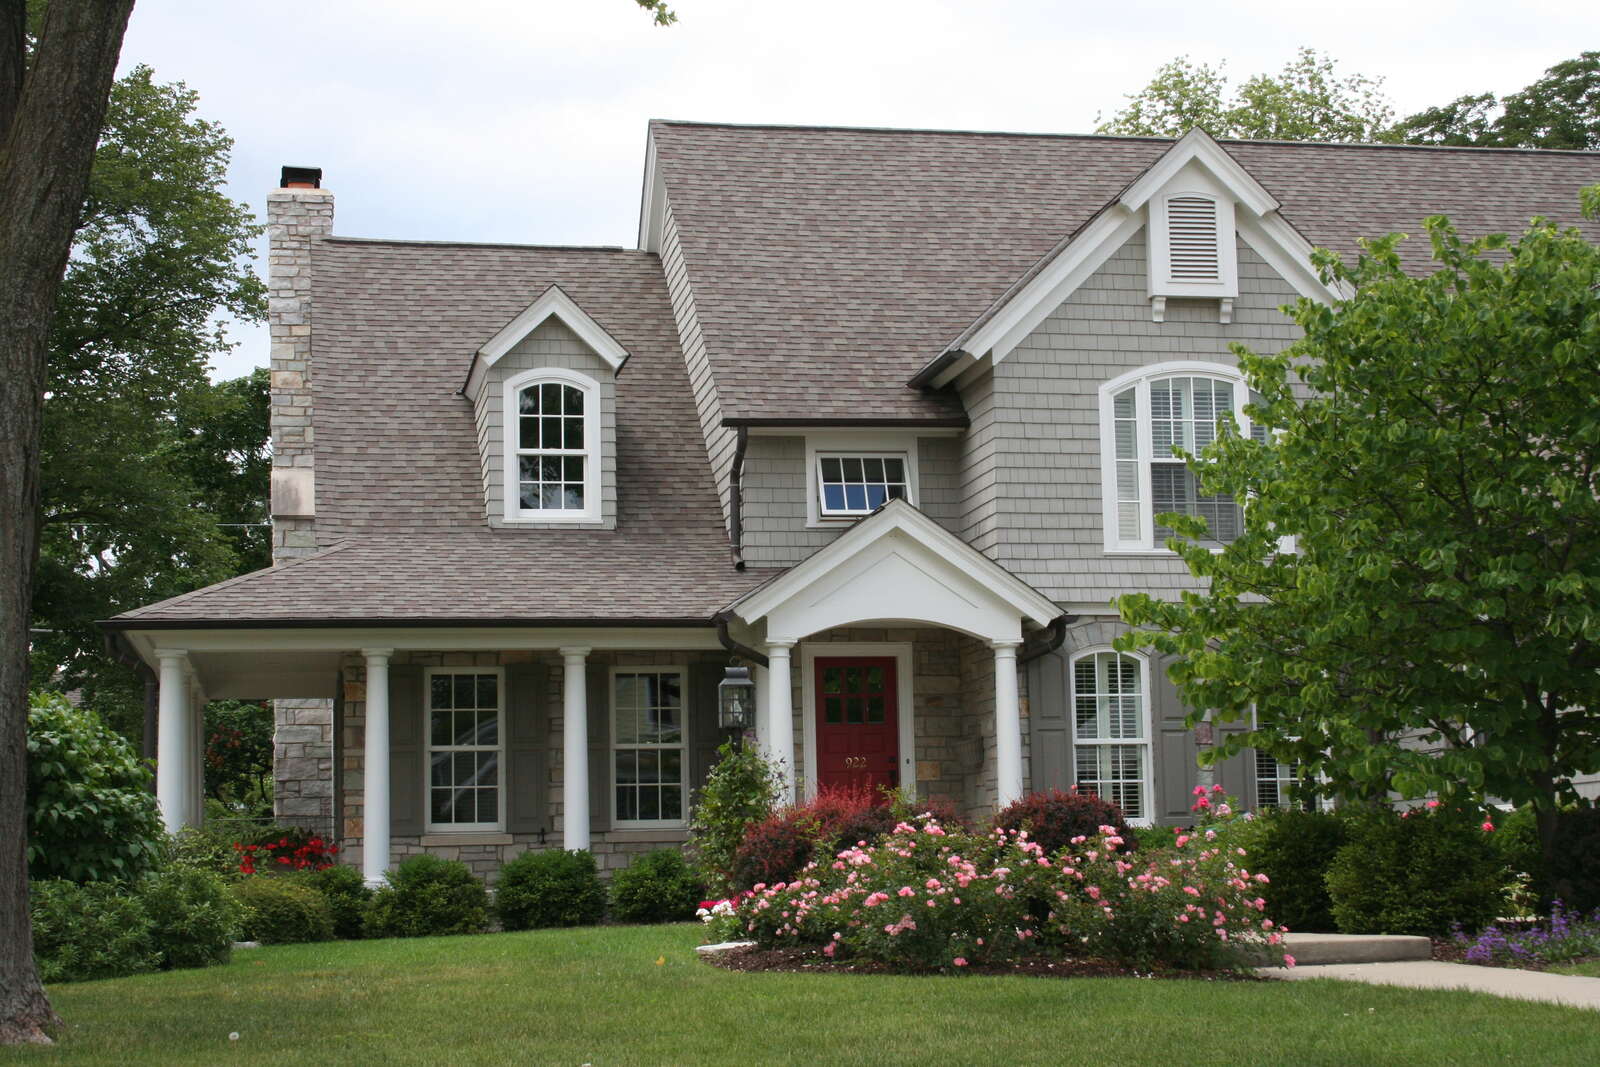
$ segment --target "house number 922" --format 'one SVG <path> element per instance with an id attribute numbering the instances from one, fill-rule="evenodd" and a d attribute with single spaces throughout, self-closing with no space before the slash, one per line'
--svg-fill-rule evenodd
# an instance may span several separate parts
<path id="1" fill-rule="evenodd" d="M 865 768 L 868 762 L 866 757 L 862 756 L 849 756 L 844 759 L 845 767 L 854 769 Z"/>

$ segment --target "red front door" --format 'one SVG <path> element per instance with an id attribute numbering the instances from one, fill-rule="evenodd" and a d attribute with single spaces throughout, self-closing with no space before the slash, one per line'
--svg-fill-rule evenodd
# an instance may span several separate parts
<path id="1" fill-rule="evenodd" d="M 815 662 L 816 719 L 819 787 L 896 787 L 899 783 L 896 673 L 894 658 L 818 658 Z"/>

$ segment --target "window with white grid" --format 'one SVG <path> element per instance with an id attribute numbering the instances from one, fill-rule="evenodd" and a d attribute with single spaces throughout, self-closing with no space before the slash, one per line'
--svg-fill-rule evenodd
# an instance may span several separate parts
<path id="1" fill-rule="evenodd" d="M 687 807 L 687 757 L 685 715 L 686 675 L 681 668 L 655 668 L 647 669 L 616 669 L 612 680 L 614 800 L 614 816 L 618 826 L 682 824 Z"/>
<path id="2" fill-rule="evenodd" d="M 1136 657 L 1106 650 L 1081 654 L 1072 663 L 1073 746 L 1075 785 L 1117 805 L 1130 821 L 1147 821 L 1152 806 L 1150 792 L 1150 747 L 1144 662 Z"/>
<path id="3" fill-rule="evenodd" d="M 906 456 L 902 453 L 878 454 L 822 454 L 817 457 L 817 482 L 821 516 L 828 517 L 867 515 L 890 500 L 909 497 Z"/>
<path id="4" fill-rule="evenodd" d="M 428 824 L 431 829 L 448 831 L 498 829 L 502 823 L 501 758 L 503 687 L 499 669 L 430 669 L 426 675 L 428 758 Z"/>
<path id="5" fill-rule="evenodd" d="M 1160 551 L 1173 531 L 1155 521 L 1158 515 L 1174 512 L 1206 519 L 1209 541 L 1221 544 L 1236 540 L 1242 531 L 1242 508 L 1229 494 L 1203 494 L 1197 477 L 1176 453 L 1196 455 L 1215 440 L 1228 413 L 1253 439 L 1264 440 L 1265 428 L 1252 426 L 1244 413 L 1246 397 L 1255 400 L 1231 368 L 1207 364 L 1185 363 L 1153 367 L 1115 380 L 1102 388 L 1103 501 L 1107 549 L 1116 550 Z"/>
<path id="6" fill-rule="evenodd" d="M 600 519 L 600 392 L 598 384 L 586 375 L 560 368 L 544 368 L 519 374 L 505 383 L 505 478 L 507 497 L 506 519 L 517 521 L 564 522 L 593 521 Z"/>

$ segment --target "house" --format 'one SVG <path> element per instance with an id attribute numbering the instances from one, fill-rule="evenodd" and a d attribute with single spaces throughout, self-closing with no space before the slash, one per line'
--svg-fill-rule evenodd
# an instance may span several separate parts
<path id="1" fill-rule="evenodd" d="M 1111 798 L 1139 823 L 1184 821 L 1207 724 L 1193 730 L 1160 661 L 1109 649 L 1121 626 L 1107 602 L 1129 590 L 1174 595 L 1195 585 L 1152 517 L 1171 510 L 1204 514 L 1218 539 L 1239 529 L 1235 502 L 1201 495 L 1171 446 L 1198 447 L 1248 401 L 1229 344 L 1278 351 L 1298 335 L 1282 304 L 1335 298 L 1309 263 L 1313 245 L 1353 254 L 1358 237 L 1417 228 L 1424 215 L 1448 212 L 1467 233 L 1520 229 L 1536 213 L 1575 225 L 1578 188 L 1600 180 L 1596 154 L 1158 139 L 651 123 L 636 249 L 375 241 L 333 235 L 333 198 L 316 171 L 290 167 L 269 199 L 276 567 L 117 616 L 111 632 L 160 674 L 158 798 L 171 826 L 199 818 L 199 702 L 217 696 L 277 698 L 278 806 L 283 818 L 328 821 L 370 878 L 421 849 L 463 859 L 485 874 L 525 847 L 591 848 L 610 867 L 633 852 L 683 840 L 691 798 L 718 746 L 717 686 L 732 661 L 755 667 L 758 740 L 801 794 L 833 782 L 891 783 L 980 815 L 1033 789 L 1079 784 Z M 1258 803 L 1278 802 L 1289 769 L 1241 755 L 1216 771 L 1225 787 Z M 1407 265 L 1427 270 L 1425 242 L 1410 242 Z"/>

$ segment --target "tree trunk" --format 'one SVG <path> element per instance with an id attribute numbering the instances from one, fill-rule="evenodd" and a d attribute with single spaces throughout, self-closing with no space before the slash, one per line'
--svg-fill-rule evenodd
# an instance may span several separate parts
<path id="1" fill-rule="evenodd" d="M 56 1021 L 34 969 L 28 905 L 25 826 L 29 630 L 33 574 L 38 552 L 39 450 L 47 342 L 58 291 L 78 220 L 121 44 L 133 0 L 51 0 L 30 66 L 24 55 L 25 0 L 0 0 L 0 305 L 0 844 L 0 1044 L 49 1041 L 45 1029 Z"/>

